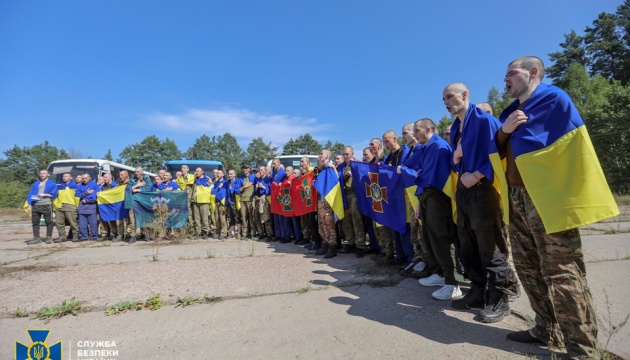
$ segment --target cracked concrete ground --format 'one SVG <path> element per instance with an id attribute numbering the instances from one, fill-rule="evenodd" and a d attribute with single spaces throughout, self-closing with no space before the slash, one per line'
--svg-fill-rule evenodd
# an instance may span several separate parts
<path id="1" fill-rule="evenodd" d="M 12 358 L 16 340 L 30 345 L 26 329 L 51 329 L 48 345 L 63 339 L 64 355 L 78 358 L 78 340 L 115 340 L 120 359 L 157 358 L 334 358 L 489 358 L 550 358 L 555 352 L 536 346 L 505 341 L 506 332 L 528 328 L 523 318 L 534 317 L 525 295 L 512 304 L 515 314 L 496 324 L 482 324 L 476 321 L 474 312 L 454 311 L 444 302 L 433 300 L 430 295 L 436 288 L 421 288 L 415 279 L 401 279 L 395 268 L 375 266 L 368 256 L 360 260 L 348 254 L 329 259 L 316 257 L 296 245 L 232 240 L 200 240 L 156 246 L 141 241 L 133 245 L 90 242 L 27 246 L 22 242 L 30 237 L 29 223 L 23 222 L 0 223 L 0 359 Z M 624 276 L 630 271 L 630 233 L 604 234 L 610 228 L 626 229 L 629 222 L 621 217 L 618 224 L 608 221 L 591 228 L 604 227 L 595 235 L 587 235 L 592 230 L 584 229 L 583 242 L 588 278 L 600 319 L 600 343 L 608 342 L 604 318 L 609 312 L 613 323 L 630 313 L 630 289 Z M 67 316 L 45 324 L 41 321 L 14 317 L 17 307 L 33 312 L 46 306 L 53 306 L 73 297 L 84 302 L 84 309 L 77 317 Z M 135 311 L 107 317 L 103 314 L 107 306 L 128 300 L 144 300 L 159 293 L 165 306 L 157 311 Z M 612 336 L 607 349 L 623 357 L 630 357 L 630 325 Z M 223 297 L 221 302 L 175 308 L 177 297 L 205 296 Z"/>

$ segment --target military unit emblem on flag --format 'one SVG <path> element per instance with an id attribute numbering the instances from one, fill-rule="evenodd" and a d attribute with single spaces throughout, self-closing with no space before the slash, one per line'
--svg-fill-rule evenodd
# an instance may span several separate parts
<path id="1" fill-rule="evenodd" d="M 311 172 L 301 177 L 293 180 L 291 187 L 291 197 L 294 216 L 299 216 L 318 211 L 317 210 L 315 198 L 317 198 L 317 192 L 312 185 L 313 181 L 313 173 Z"/>
<path id="2" fill-rule="evenodd" d="M 372 200 L 372 210 L 381 213 L 383 212 L 383 206 L 382 201 L 388 203 L 387 191 L 387 187 L 381 187 L 378 181 L 379 177 L 379 173 L 369 173 L 370 184 L 365 183 L 366 193 L 366 197 L 371 198 Z"/>
<path id="3" fill-rule="evenodd" d="M 280 192 L 278 196 L 278 201 L 282 206 L 282 211 L 293 211 L 293 209 L 291 205 L 290 188 L 286 187 L 280 188 Z"/>
<path id="4" fill-rule="evenodd" d="M 406 232 L 406 226 L 407 218 L 406 213 L 407 205 L 403 183 L 401 176 L 396 172 L 396 167 L 390 166 L 380 166 L 376 164 L 356 162 L 352 160 L 351 165 L 352 178 L 354 183 L 355 189 L 365 189 L 365 195 L 361 196 L 357 196 L 357 202 L 361 213 L 371 218 L 378 223 L 402 233 Z"/>

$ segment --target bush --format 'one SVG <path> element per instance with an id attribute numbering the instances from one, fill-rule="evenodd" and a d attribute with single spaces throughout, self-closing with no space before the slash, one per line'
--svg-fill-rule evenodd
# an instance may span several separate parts
<path id="1" fill-rule="evenodd" d="M 26 200 L 27 195 L 29 191 L 29 187 L 17 181 L 12 181 L 10 182 L 0 182 L 0 208 L 21 208 Z"/>

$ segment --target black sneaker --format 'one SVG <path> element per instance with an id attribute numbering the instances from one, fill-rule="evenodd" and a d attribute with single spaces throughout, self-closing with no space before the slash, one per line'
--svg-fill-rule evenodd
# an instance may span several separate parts
<path id="1" fill-rule="evenodd" d="M 399 270 L 399 274 L 404 277 L 408 277 L 409 276 L 413 273 L 414 269 L 413 268 L 415 265 L 416 264 L 412 262 L 408 264 L 403 268 Z"/>
<path id="2" fill-rule="evenodd" d="M 531 335 L 529 330 L 522 330 L 524 331 L 519 331 L 508 333 L 506 336 L 507 339 L 510 340 L 517 342 L 524 343 L 537 343 L 542 345 L 546 345 L 544 342 L 535 337 Z"/>
<path id="3" fill-rule="evenodd" d="M 119 235 L 117 236 L 111 240 L 113 241 L 111 242 L 121 242 L 122 240 L 122 236 Z"/>
<path id="4" fill-rule="evenodd" d="M 356 247 L 353 245 L 349 245 L 343 248 L 344 249 L 339 250 L 339 253 L 346 254 L 350 253 L 354 253 L 356 251 Z"/>
<path id="5" fill-rule="evenodd" d="M 485 290 L 475 286 L 471 286 L 470 290 L 464 297 L 460 299 L 456 299 L 451 301 L 451 307 L 455 309 L 464 310 L 475 309 L 479 310 L 484 308 L 486 303 Z"/>

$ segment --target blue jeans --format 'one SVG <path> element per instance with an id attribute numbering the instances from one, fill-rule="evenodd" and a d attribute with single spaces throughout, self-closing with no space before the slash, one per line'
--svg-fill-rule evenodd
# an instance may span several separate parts
<path id="1" fill-rule="evenodd" d="M 410 226 L 408 222 L 406 225 L 406 232 L 402 233 L 392 230 L 392 235 L 396 251 L 396 260 L 404 259 L 407 264 L 413 262 L 414 254 L 413 245 L 411 241 L 410 232 Z"/>
<path id="2" fill-rule="evenodd" d="M 303 234 L 301 228 L 300 217 L 295 216 L 291 217 L 290 217 L 293 229 L 293 232 L 296 240 L 298 240 L 298 241 L 303 239 Z"/>
<path id="3" fill-rule="evenodd" d="M 98 234 L 97 231 L 97 214 L 79 214 L 79 240 L 87 240 L 88 238 L 92 239 L 96 239 Z"/>
<path id="4" fill-rule="evenodd" d="M 383 251 L 377 240 L 376 236 L 371 219 L 368 218 L 368 221 L 364 222 L 366 223 L 366 231 L 368 234 L 369 238 L 369 242 L 370 248 L 379 252 L 379 253 Z"/>

